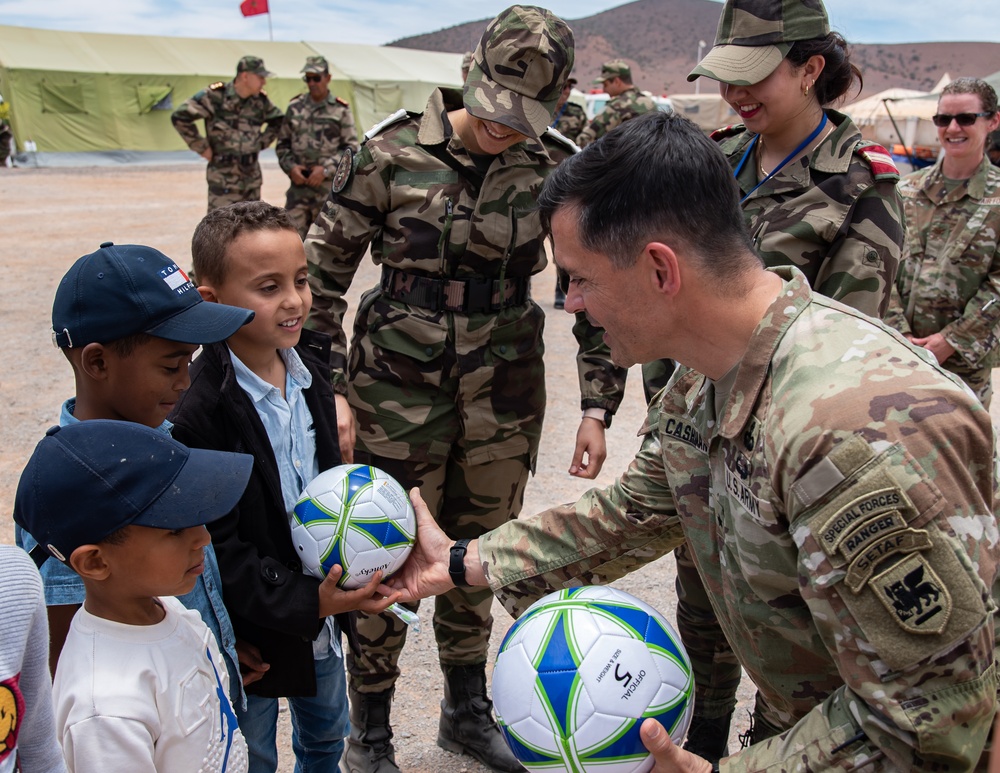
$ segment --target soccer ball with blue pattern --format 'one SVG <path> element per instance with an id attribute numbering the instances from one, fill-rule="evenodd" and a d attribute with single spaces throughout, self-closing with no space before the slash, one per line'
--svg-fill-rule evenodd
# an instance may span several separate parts
<path id="1" fill-rule="evenodd" d="M 382 570 L 384 579 L 392 575 L 404 562 L 412 549 L 416 532 L 416 516 L 406 493 L 395 479 L 375 467 L 362 465 L 341 465 L 323 472 L 307 485 L 293 509 L 292 538 L 305 572 L 322 580 L 336 563 L 342 566 L 343 574 L 337 585 L 346 589 L 361 587 L 368 582 L 375 571 Z"/>
<path id="2" fill-rule="evenodd" d="M 655 609 L 627 593 L 607 586 L 589 586 L 552 592 L 528 608 L 507 633 L 499 650 L 491 684 L 497 720 L 513 753 L 527 769 L 581 773 L 640 773 L 650 770 L 654 762 L 639 738 L 639 727 L 647 716 L 659 720 L 678 744 L 688 729 L 693 705 L 693 681 L 690 662 L 672 626 Z"/>

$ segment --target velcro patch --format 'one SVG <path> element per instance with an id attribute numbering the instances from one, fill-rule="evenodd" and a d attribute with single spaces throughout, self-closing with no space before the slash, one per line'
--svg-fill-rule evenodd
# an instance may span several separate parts
<path id="1" fill-rule="evenodd" d="M 851 564 L 846 574 L 845 583 L 857 595 L 868 583 L 877 566 L 893 554 L 905 554 L 930 549 L 932 544 L 926 531 L 909 529 L 902 532 L 892 534 L 870 542 Z"/>
<path id="2" fill-rule="evenodd" d="M 827 554 L 832 556 L 839 548 L 844 538 L 859 525 L 891 511 L 913 510 L 913 506 L 903 491 L 899 487 L 891 486 L 871 491 L 849 502 L 838 510 L 824 522 L 818 525 L 816 529 L 820 542 Z"/>
<path id="3" fill-rule="evenodd" d="M 951 615 L 952 607 L 951 596 L 944 584 L 922 555 L 913 555 L 895 564 L 872 579 L 872 585 L 876 595 L 892 616 L 893 620 L 907 632 L 917 634 L 940 634 L 945 628 Z"/>
<path id="4" fill-rule="evenodd" d="M 907 522 L 898 511 L 892 511 L 888 513 L 866 520 L 842 538 L 839 544 L 840 551 L 849 563 L 868 547 L 874 540 L 883 538 L 907 527 Z"/>

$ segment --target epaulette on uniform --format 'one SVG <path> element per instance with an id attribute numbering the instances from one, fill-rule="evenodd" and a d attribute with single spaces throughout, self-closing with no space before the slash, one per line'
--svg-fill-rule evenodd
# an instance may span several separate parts
<path id="1" fill-rule="evenodd" d="M 221 82 L 216 82 L 209 85 L 208 90 L 219 90 L 225 88 L 225 82 L 219 81 Z"/>
<path id="2" fill-rule="evenodd" d="M 709 138 L 714 141 L 717 142 L 739 134 L 746 130 L 744 124 L 733 124 L 713 131 L 710 133 Z"/>
<path id="3" fill-rule="evenodd" d="M 375 136 L 387 127 L 406 118 L 410 114 L 404 109 L 401 108 L 372 127 L 364 135 L 364 142 Z"/>
<path id="4" fill-rule="evenodd" d="M 577 144 L 554 128 L 550 126 L 546 130 L 543 135 L 563 145 L 573 153 L 577 153 L 581 151 L 581 149 Z"/>
<path id="5" fill-rule="evenodd" d="M 865 160 L 871 169 L 876 181 L 889 181 L 898 182 L 900 178 L 899 172 L 889 152 L 878 143 L 862 140 L 855 147 L 854 151 Z"/>
<path id="6" fill-rule="evenodd" d="M 345 107 L 349 107 L 349 103 L 341 97 L 337 96 L 335 99 L 336 103 L 340 104 L 340 105 Z"/>

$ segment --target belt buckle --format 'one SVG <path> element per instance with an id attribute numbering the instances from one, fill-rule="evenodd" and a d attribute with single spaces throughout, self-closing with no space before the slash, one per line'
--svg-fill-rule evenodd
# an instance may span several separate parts
<path id="1" fill-rule="evenodd" d="M 474 277 L 466 281 L 466 292 L 465 305 L 467 312 L 481 312 L 490 310 L 494 307 L 492 301 L 494 281 L 491 279 L 478 277 Z"/>

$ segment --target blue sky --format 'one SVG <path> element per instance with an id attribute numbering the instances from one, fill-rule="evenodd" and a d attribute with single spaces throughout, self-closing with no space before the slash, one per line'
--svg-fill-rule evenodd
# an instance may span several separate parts
<path id="1" fill-rule="evenodd" d="M 0 0 L 0 24 L 64 30 L 267 40 L 269 32 L 267 16 L 242 18 L 237 0 Z M 379 44 L 409 35 L 433 31 L 462 22 L 492 16 L 510 3 L 476 0 L 327 0 L 270 0 L 274 40 L 319 40 Z M 851 42 L 1000 41 L 1000 19 L 995 0 L 850 0 L 826 0 L 832 23 Z M 622 4 L 615 0 L 534 0 L 568 19 L 578 18 Z"/>

